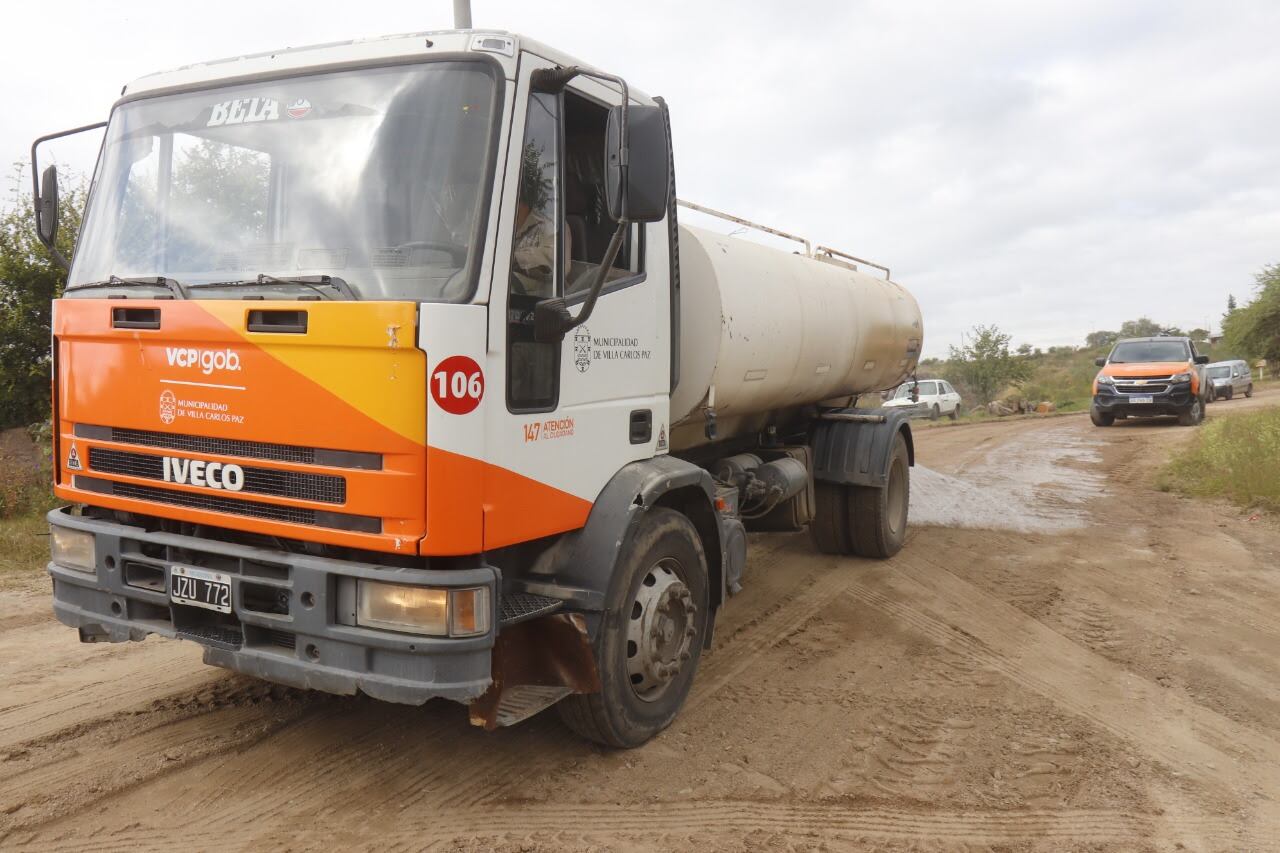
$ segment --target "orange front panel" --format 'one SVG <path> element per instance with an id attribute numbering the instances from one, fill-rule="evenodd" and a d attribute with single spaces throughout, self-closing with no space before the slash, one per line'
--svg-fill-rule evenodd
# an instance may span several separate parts
<path id="1" fill-rule="evenodd" d="M 412 551 L 425 532 L 426 457 L 425 356 L 414 345 L 417 306 L 411 303 L 102 300 L 64 299 L 56 302 L 54 327 L 58 361 L 57 398 L 61 457 L 57 494 L 66 499 L 276 535 L 390 551 Z M 118 473 L 109 476 L 87 470 L 89 453 L 95 447 L 141 454 L 247 465 L 292 473 L 338 476 L 346 480 L 345 500 L 339 505 L 323 505 L 285 495 L 219 494 L 241 500 L 323 510 L 381 519 L 381 534 L 359 533 L 99 494 L 71 487 L 72 475 L 89 476 L 195 494 L 212 491 L 181 483 L 156 483 Z M 245 459 L 206 440 L 213 439 L 381 455 L 381 470 L 366 470 L 276 459 Z M 111 439 L 76 437 L 76 424 L 200 439 L 200 449 L 144 447 Z M 301 334 L 247 331 L 248 311 L 306 311 L 308 328 Z M 113 328 L 112 310 L 122 308 L 159 310 L 160 329 Z M 72 445 L 82 459 L 79 472 L 66 467 Z"/>

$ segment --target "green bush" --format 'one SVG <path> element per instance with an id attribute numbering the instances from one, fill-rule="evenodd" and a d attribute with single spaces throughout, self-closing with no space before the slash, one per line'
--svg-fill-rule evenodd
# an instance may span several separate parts
<path id="1" fill-rule="evenodd" d="M 1191 444 L 1162 469 L 1158 482 L 1162 489 L 1200 497 L 1224 497 L 1241 506 L 1258 506 L 1280 513 L 1280 408 L 1270 408 L 1260 412 L 1212 418 L 1204 424 Z"/>

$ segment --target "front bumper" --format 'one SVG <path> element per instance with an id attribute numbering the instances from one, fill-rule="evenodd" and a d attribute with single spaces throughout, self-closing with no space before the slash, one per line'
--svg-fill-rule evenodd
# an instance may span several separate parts
<path id="1" fill-rule="evenodd" d="M 417 705 L 437 696 L 467 703 L 484 693 L 491 683 L 491 656 L 498 628 L 502 585 L 499 570 L 490 566 L 442 571 L 399 568 L 285 552 L 157 531 L 72 515 L 62 508 L 48 513 L 49 524 L 89 531 L 95 537 L 97 568 L 91 573 L 50 562 L 55 614 L 62 623 L 78 629 L 84 642 L 142 640 L 149 634 L 193 640 L 204 646 L 204 662 L 282 684 L 340 694 L 362 693 L 387 701 Z M 431 637 L 365 628 L 354 625 L 355 583 L 358 578 L 432 587 L 489 587 L 492 611 L 487 635 L 463 638 Z M 227 615 L 169 602 L 169 571 L 174 564 L 203 566 L 231 576 L 233 613 Z"/>
<path id="2" fill-rule="evenodd" d="M 1196 398 L 1192 391 L 1190 382 L 1172 383 L 1163 391 L 1154 393 L 1134 394 L 1120 393 L 1110 386 L 1100 384 L 1093 398 L 1093 406 L 1099 411 L 1106 414 L 1136 416 L 1177 415 L 1189 409 Z M 1148 396 L 1153 400 L 1149 403 L 1134 403 L 1133 397 Z"/>

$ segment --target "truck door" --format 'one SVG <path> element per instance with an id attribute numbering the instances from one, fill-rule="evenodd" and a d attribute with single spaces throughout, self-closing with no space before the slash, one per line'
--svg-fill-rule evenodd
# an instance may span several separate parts
<path id="1" fill-rule="evenodd" d="M 491 292 L 488 377 L 502 382 L 504 406 L 494 404 L 486 441 L 494 478 L 517 483 L 510 489 L 497 482 L 486 488 L 485 545 L 489 549 L 581 527 L 597 494 L 622 465 L 667 450 L 670 348 L 667 224 L 632 225 L 589 322 L 570 331 L 560 343 L 538 342 L 533 336 L 532 314 L 539 300 L 566 296 L 571 314 L 578 314 L 616 225 L 608 216 L 605 200 L 605 132 L 609 107 L 620 103 L 620 95 L 606 86 L 580 77 L 558 94 L 531 90 L 530 73 L 553 64 L 527 53 L 522 55 Z"/>

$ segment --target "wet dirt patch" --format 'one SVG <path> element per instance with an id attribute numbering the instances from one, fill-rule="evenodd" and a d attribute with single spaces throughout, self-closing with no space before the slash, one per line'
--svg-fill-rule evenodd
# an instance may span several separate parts
<path id="1" fill-rule="evenodd" d="M 911 472 L 910 520 L 913 525 L 992 529 L 1020 532 L 1050 532 L 1083 528 L 1088 523 L 1088 503 L 1102 491 L 1105 478 L 1101 470 L 1100 442 L 1081 435 L 1072 425 L 1016 436 L 952 476 L 918 464 Z"/>

